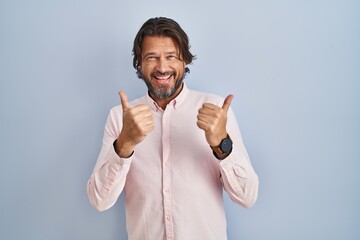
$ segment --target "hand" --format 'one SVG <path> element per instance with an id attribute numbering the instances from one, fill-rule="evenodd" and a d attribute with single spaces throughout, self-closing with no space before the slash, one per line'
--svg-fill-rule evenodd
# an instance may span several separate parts
<path id="1" fill-rule="evenodd" d="M 129 105 L 127 96 L 125 92 L 121 91 L 119 94 L 122 106 L 123 112 L 123 124 L 122 129 L 116 142 L 115 150 L 120 157 L 129 157 L 133 151 L 136 145 L 143 141 L 146 136 L 152 131 L 154 127 L 154 123 L 152 111 L 150 110 L 148 106 L 144 104 L 138 105 L 132 108 Z"/>
<path id="2" fill-rule="evenodd" d="M 204 103 L 203 106 L 199 109 L 197 117 L 197 126 L 201 129 L 205 131 L 205 136 L 207 141 L 210 146 L 218 146 L 223 138 L 224 139 L 227 135 L 226 125 L 227 121 L 227 113 L 234 95 L 228 95 L 225 99 L 222 107 L 220 107 L 210 103 Z"/>

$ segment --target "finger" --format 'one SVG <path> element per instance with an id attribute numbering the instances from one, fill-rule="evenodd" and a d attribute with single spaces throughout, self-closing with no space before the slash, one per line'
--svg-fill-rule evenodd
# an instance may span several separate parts
<path id="1" fill-rule="evenodd" d="M 217 106 L 216 107 L 215 109 L 206 108 L 202 108 L 198 110 L 198 114 L 201 115 L 206 116 L 213 117 L 217 118 L 220 117 L 221 111 L 220 112 L 221 108 Z"/>
<path id="2" fill-rule="evenodd" d="M 201 113 L 200 112 L 197 116 L 197 119 L 206 123 L 210 123 L 211 121 L 214 117 L 210 115 Z"/>
<path id="3" fill-rule="evenodd" d="M 215 111 L 207 108 L 201 108 L 198 110 L 198 114 L 210 115 L 210 114 L 214 112 Z"/>
<path id="4" fill-rule="evenodd" d="M 215 110 L 219 108 L 219 107 L 211 103 L 204 103 L 202 106 L 202 108 L 206 109 L 210 109 Z"/>
<path id="5" fill-rule="evenodd" d="M 198 119 L 197 122 L 196 121 L 198 127 L 206 132 L 210 131 L 212 128 L 212 124 L 207 121 L 205 120 L 207 119 Z"/>
<path id="6" fill-rule="evenodd" d="M 146 122 L 153 121 L 153 117 L 152 112 L 148 111 L 143 111 L 141 112 L 137 112 L 139 113 L 132 114 L 135 121 L 140 122 Z M 131 111 L 133 110 L 132 108 Z"/>
<path id="7" fill-rule="evenodd" d="M 123 112 L 128 111 L 126 110 L 130 109 L 129 103 L 128 102 L 128 98 L 125 92 L 124 91 L 120 91 L 119 94 L 123 110 Z"/>
<path id="8" fill-rule="evenodd" d="M 207 129 L 207 124 L 203 121 L 202 120 L 198 120 L 197 122 L 197 126 L 201 129 L 205 131 L 206 127 Z"/>
<path id="9" fill-rule="evenodd" d="M 153 117 L 153 113 L 152 112 L 147 105 L 141 104 L 130 108 L 128 111 L 133 117 L 137 116 L 136 117 L 141 120 L 141 118 L 148 117 Z"/>
<path id="10" fill-rule="evenodd" d="M 234 96 L 233 95 L 229 95 L 225 98 L 222 108 L 227 112 L 231 104 L 231 102 Z"/>

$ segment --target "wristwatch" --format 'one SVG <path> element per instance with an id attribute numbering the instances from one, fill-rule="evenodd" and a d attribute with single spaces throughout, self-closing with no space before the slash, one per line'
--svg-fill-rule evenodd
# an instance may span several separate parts
<path id="1" fill-rule="evenodd" d="M 219 159 L 223 159 L 231 153 L 233 145 L 233 143 L 229 135 L 227 135 L 224 139 L 223 138 L 218 146 L 210 146 L 213 151 L 214 155 Z"/>

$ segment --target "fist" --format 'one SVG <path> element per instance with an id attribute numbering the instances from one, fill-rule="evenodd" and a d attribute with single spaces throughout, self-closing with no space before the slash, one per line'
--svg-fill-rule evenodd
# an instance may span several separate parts
<path id="1" fill-rule="evenodd" d="M 205 136 L 207 141 L 210 146 L 218 146 L 223 138 L 227 136 L 226 124 L 227 122 L 227 113 L 234 95 L 228 95 L 225 99 L 223 105 L 220 107 L 210 103 L 204 103 L 198 112 L 197 119 L 197 126 L 205 132 Z"/>
<path id="2" fill-rule="evenodd" d="M 123 124 L 122 129 L 117 140 L 115 149 L 119 156 L 122 157 L 129 156 L 132 152 L 136 145 L 143 141 L 146 136 L 153 130 L 154 126 L 154 121 L 152 112 L 147 105 L 144 104 L 138 105 L 134 107 L 130 107 L 127 96 L 125 92 L 121 91 L 119 94 L 122 106 L 123 112 Z"/>

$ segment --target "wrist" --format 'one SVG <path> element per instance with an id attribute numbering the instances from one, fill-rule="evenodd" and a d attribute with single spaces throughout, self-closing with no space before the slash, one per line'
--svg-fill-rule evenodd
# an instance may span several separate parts
<path id="1" fill-rule="evenodd" d="M 133 154 L 134 148 L 131 144 L 124 142 L 119 139 L 116 139 L 113 144 L 114 148 L 115 151 L 120 158 L 128 158 Z"/>
<path id="2" fill-rule="evenodd" d="M 217 146 L 210 146 L 213 151 L 214 156 L 218 159 L 221 160 L 225 159 L 232 151 L 233 145 L 233 143 L 229 135 L 227 134 L 226 133 L 226 137 L 223 138 Z"/>

